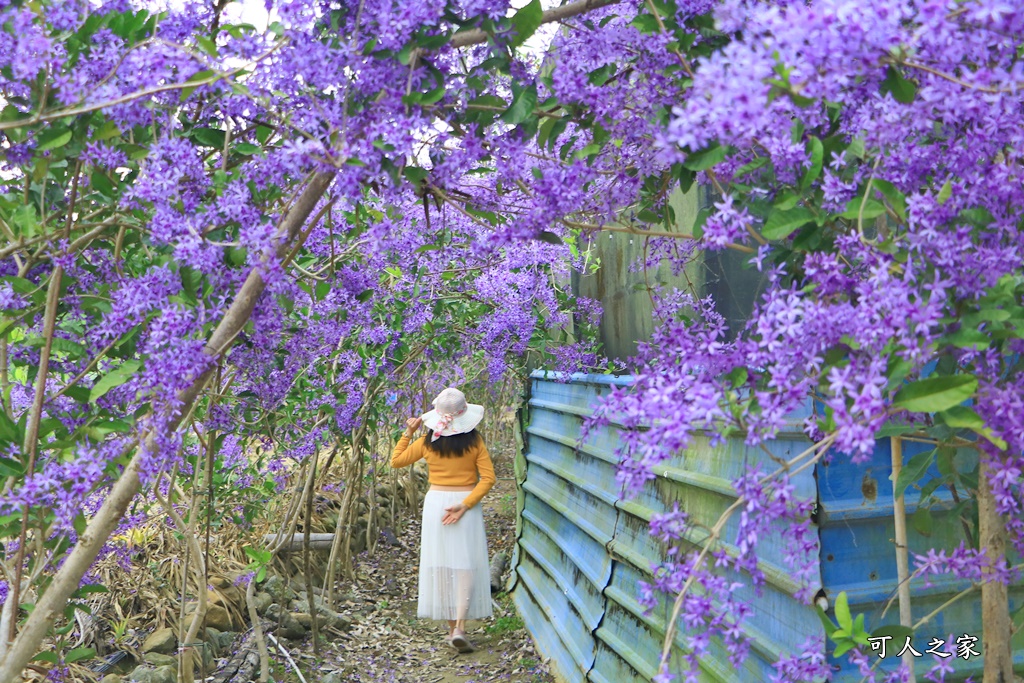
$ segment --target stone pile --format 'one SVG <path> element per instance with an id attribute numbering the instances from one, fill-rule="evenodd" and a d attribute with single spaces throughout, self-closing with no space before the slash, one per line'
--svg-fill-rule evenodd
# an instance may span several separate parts
<path id="1" fill-rule="evenodd" d="M 193 649 L 197 675 L 201 665 L 208 674 L 217 670 L 221 659 L 231 657 L 238 632 L 248 627 L 242 615 L 247 613 L 244 592 L 229 581 L 222 579 L 210 579 L 214 589 L 209 591 L 205 633 L 200 629 L 199 637 L 204 640 Z M 264 619 L 263 626 L 278 638 L 295 641 L 304 639 L 313 626 L 310 603 L 302 577 L 295 577 L 290 582 L 275 576 L 267 580 L 255 597 L 254 604 L 258 614 Z M 144 660 L 125 678 L 116 674 L 108 674 L 100 683 L 177 683 L 178 647 L 177 629 L 161 628 L 151 633 L 140 648 Z M 313 606 L 316 610 L 321 637 L 347 632 L 352 626 L 351 619 L 328 608 L 318 589 L 314 589 Z M 196 605 L 186 605 L 185 630 L 192 622 Z"/>

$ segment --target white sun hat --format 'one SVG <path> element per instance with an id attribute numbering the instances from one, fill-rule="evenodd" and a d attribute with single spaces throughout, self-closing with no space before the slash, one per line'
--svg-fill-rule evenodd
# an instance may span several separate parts
<path id="1" fill-rule="evenodd" d="M 422 422 L 432 431 L 431 442 L 443 436 L 450 436 L 470 432 L 482 421 L 485 408 L 481 405 L 468 403 L 464 394 L 458 389 L 450 387 L 443 390 L 433 401 L 434 409 L 421 416 Z"/>

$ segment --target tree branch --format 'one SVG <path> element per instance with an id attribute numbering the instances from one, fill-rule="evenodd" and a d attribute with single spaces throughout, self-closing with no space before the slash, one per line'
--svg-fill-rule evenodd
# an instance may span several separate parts
<path id="1" fill-rule="evenodd" d="M 545 11 L 540 24 L 556 22 L 581 14 L 614 4 L 618 4 L 621 0 L 579 0 L 568 4 Z M 452 48 L 460 48 L 487 42 L 490 35 L 479 28 L 455 34 L 449 44 Z"/>
<path id="2" fill-rule="evenodd" d="M 141 489 L 141 464 L 147 452 L 155 448 L 156 436 L 150 433 L 146 438 L 83 533 L 49 587 L 39 600 L 21 632 L 0 664 L 0 681 L 17 681 L 55 620 L 62 612 L 71 594 L 78 588 L 80 581 L 119 522 L 134 497 Z M 222 353 L 248 320 L 266 285 L 258 268 L 253 268 L 222 320 L 206 344 L 205 351 L 212 357 L 218 350 Z M 336 173 L 332 171 L 317 172 L 281 224 L 282 239 L 277 250 L 278 258 L 283 257 L 292 246 L 306 220 L 328 188 Z M 178 422 L 188 412 L 215 371 L 216 365 L 212 362 L 209 368 L 178 396 L 180 403 Z"/>

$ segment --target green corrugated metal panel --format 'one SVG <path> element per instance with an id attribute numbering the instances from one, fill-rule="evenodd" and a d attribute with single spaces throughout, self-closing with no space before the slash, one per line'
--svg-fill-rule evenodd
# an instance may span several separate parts
<path id="1" fill-rule="evenodd" d="M 736 498 L 730 482 L 740 475 L 745 463 L 792 457 L 804 447 L 797 433 L 784 435 L 765 452 L 732 440 L 713 448 L 706 439 L 697 439 L 692 448 L 657 469 L 658 476 L 636 497 L 625 500 L 616 477 L 619 424 L 595 429 L 581 445 L 579 439 L 583 421 L 592 414 L 598 398 L 625 381 L 607 377 L 576 377 L 570 382 L 552 381 L 541 373 L 534 373 L 524 451 L 528 471 L 523 486 L 525 502 L 514 600 L 525 607 L 524 620 L 559 678 L 607 683 L 630 683 L 651 680 L 659 659 L 671 605 L 665 602 L 647 615 L 639 603 L 637 581 L 651 579 L 651 565 L 662 560 L 664 548 L 650 536 L 648 526 L 652 514 L 667 511 L 677 501 L 698 524 L 711 525 Z M 727 664 L 728 653 L 715 641 L 701 664 L 702 681 L 764 681 L 773 671 L 770 666 L 784 646 L 821 632 L 815 613 L 791 598 L 798 585 L 789 577 L 781 551 L 765 553 L 760 566 L 768 581 L 754 610 L 745 628 L 756 645 L 740 673 Z M 795 482 L 798 495 L 813 496 L 815 487 L 810 471 Z M 684 635 L 677 633 L 671 661 L 676 671 L 682 666 Z M 700 532 L 694 532 L 692 542 L 701 543 Z"/>

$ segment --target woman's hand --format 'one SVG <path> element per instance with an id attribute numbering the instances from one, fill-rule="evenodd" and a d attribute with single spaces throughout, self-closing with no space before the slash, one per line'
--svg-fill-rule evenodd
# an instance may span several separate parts
<path id="1" fill-rule="evenodd" d="M 421 418 L 417 417 L 407 419 L 406 424 L 406 432 L 411 436 L 421 427 L 423 423 Z"/>
<path id="2" fill-rule="evenodd" d="M 462 503 L 460 503 L 444 508 L 446 514 L 445 514 L 442 520 L 442 525 L 449 525 L 457 522 L 469 508 Z"/>

